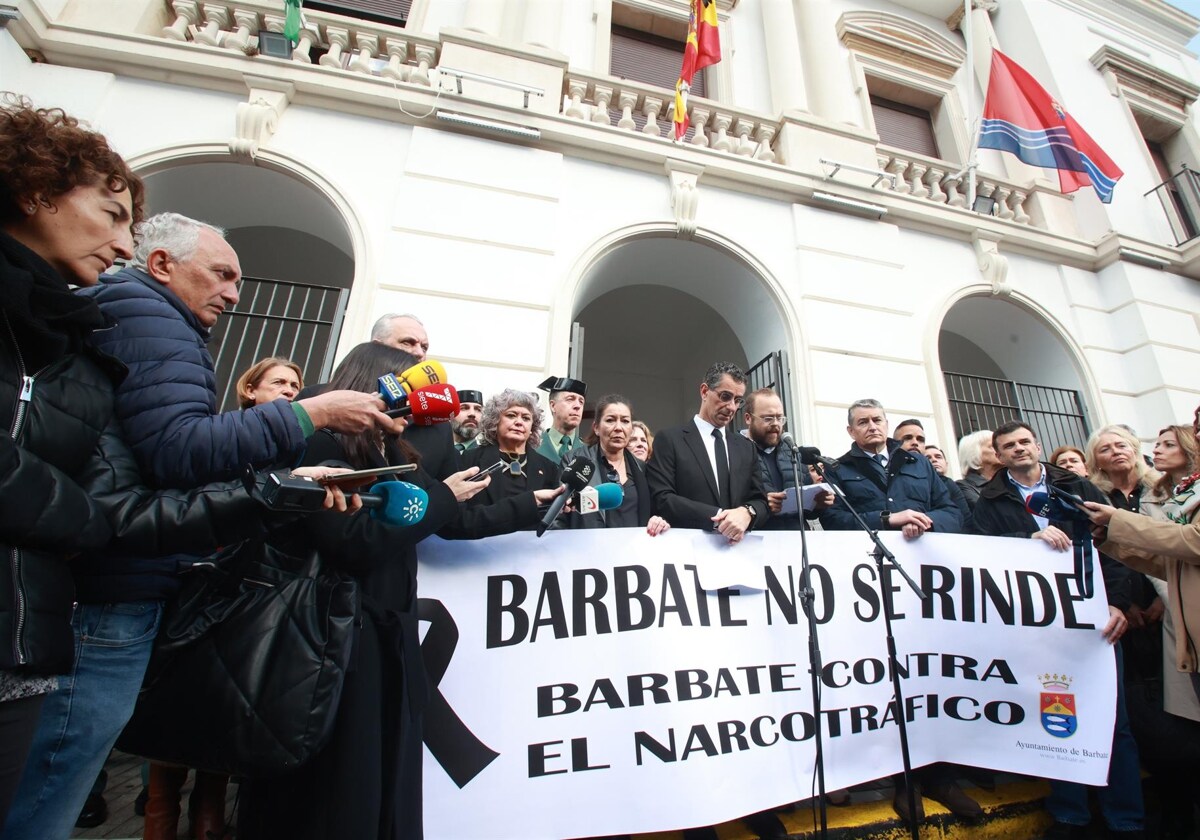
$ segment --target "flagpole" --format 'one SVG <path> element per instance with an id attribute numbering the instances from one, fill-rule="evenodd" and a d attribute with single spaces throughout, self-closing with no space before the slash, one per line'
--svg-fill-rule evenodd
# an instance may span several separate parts
<path id="1" fill-rule="evenodd" d="M 967 208 L 973 210 L 976 193 L 977 148 L 978 127 L 974 125 L 976 112 L 975 105 L 975 85 L 974 40 L 972 29 L 971 11 L 972 0 L 964 0 L 964 11 L 962 23 L 966 47 L 968 115 L 968 128 L 970 136 L 970 149 L 967 164 L 968 179 L 966 203 Z"/>

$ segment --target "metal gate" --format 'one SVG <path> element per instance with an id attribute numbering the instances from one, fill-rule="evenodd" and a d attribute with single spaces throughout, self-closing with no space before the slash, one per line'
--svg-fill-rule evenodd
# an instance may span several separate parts
<path id="1" fill-rule="evenodd" d="M 787 388 L 787 369 L 785 351 L 779 350 L 770 354 L 746 370 L 747 380 L 747 395 L 760 388 L 771 388 L 778 396 L 788 417 L 794 417 Z M 733 423 L 734 428 L 739 430 L 744 428 L 743 411 L 737 411 Z"/>
<path id="2" fill-rule="evenodd" d="M 1010 420 L 1023 420 L 1035 430 L 1046 457 L 1058 446 L 1067 445 L 1082 447 L 1086 442 L 1089 430 L 1082 400 L 1078 391 L 963 374 L 946 372 L 944 376 L 955 431 L 956 439 L 982 429 L 993 429 Z"/>
<path id="3" fill-rule="evenodd" d="M 218 410 L 224 411 L 238 408 L 235 386 L 238 377 L 258 360 L 271 356 L 287 357 L 301 367 L 306 384 L 326 381 L 332 370 L 333 356 L 341 330 L 349 289 L 259 278 L 243 277 L 238 304 L 224 313 L 213 331 L 210 346 L 214 359 L 218 389 Z"/>

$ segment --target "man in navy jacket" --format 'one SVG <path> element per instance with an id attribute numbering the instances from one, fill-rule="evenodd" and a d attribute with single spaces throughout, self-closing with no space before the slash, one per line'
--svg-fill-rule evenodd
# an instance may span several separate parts
<path id="1" fill-rule="evenodd" d="M 930 530 L 945 533 L 959 533 L 962 529 L 961 516 L 939 476 L 925 456 L 903 448 L 901 442 L 887 437 L 888 421 L 882 404 L 873 398 L 853 402 L 848 411 L 848 432 L 854 442 L 849 450 L 838 459 L 840 467 L 826 471 L 825 479 L 840 486 L 852 506 L 872 529 L 901 530 L 906 538 L 914 540 Z M 923 820 L 922 794 L 940 802 L 961 818 L 973 821 L 982 815 L 982 808 L 958 786 L 951 765 L 937 763 L 914 771 L 917 813 L 910 816 L 902 775 L 893 777 L 895 785 L 894 807 L 901 818 Z M 843 500 L 839 499 L 819 517 L 825 530 L 854 530 L 860 527 Z"/>

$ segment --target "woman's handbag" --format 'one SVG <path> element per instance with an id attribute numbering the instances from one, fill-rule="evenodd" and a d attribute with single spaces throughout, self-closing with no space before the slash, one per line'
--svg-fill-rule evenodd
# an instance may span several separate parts
<path id="1" fill-rule="evenodd" d="M 359 605 L 356 581 L 322 566 L 314 551 L 298 558 L 258 539 L 236 545 L 185 572 L 182 589 L 165 616 L 134 713 L 117 744 L 119 749 L 154 760 L 240 776 L 267 776 L 294 770 L 322 749 L 331 733 L 353 645 Z"/>

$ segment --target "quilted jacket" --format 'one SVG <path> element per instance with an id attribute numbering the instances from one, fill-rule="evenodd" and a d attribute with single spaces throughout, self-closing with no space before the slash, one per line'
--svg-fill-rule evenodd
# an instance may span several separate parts
<path id="1" fill-rule="evenodd" d="M 295 464 L 305 447 L 304 435 L 293 409 L 282 399 L 243 411 L 216 414 L 216 390 L 213 360 L 205 345 L 210 335 L 184 303 L 165 286 L 134 267 L 103 277 L 100 283 L 79 293 L 95 301 L 113 326 L 90 336 L 94 346 L 124 363 L 130 372 L 117 388 L 117 414 L 125 440 L 129 443 L 147 480 L 156 487 L 189 487 L 236 477 L 243 465 Z"/>
<path id="2" fill-rule="evenodd" d="M 262 532 L 258 504 L 237 484 L 214 485 L 191 493 L 153 493 L 141 485 L 133 458 L 116 433 L 113 417 L 113 382 L 123 374 L 120 364 L 86 347 L 85 335 L 105 322 L 95 306 L 73 294 L 45 261 L 8 236 L 0 233 L 0 480 L 0 669 L 39 674 L 64 673 L 72 663 L 73 643 L 70 621 L 75 597 L 71 561 L 80 552 L 115 542 L 128 552 L 207 551 L 222 543 Z"/>

